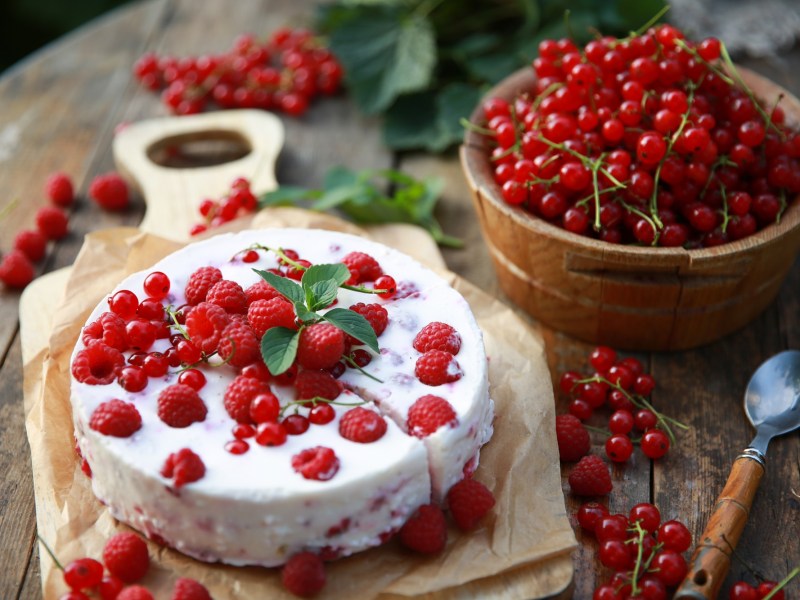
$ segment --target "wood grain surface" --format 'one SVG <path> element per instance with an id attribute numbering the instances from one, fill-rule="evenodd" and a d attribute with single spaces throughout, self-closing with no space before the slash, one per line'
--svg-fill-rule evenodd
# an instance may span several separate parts
<path id="1" fill-rule="evenodd" d="M 15 231 L 32 226 L 34 209 L 46 203 L 42 189 L 45 178 L 51 171 L 64 170 L 74 177 L 82 199 L 93 175 L 112 170 L 111 139 L 118 123 L 166 115 L 157 96 L 140 89 L 129 73 L 132 64 L 145 50 L 182 55 L 226 50 L 236 35 L 249 30 L 262 36 L 281 25 L 309 23 L 310 3 L 282 0 L 237 2 L 235 11 L 229 3 L 210 0 L 152 0 L 131 4 L 100 19 L 21 62 L 0 77 L 0 180 L 4 185 L 0 209 L 16 198 L 19 202 L 0 223 L 0 250 L 8 250 Z M 653 464 L 637 452 L 626 466 L 612 468 L 615 489 L 608 502 L 612 512 L 626 512 L 636 502 L 655 501 L 665 519 L 680 518 L 699 536 L 725 483 L 733 459 L 748 443 L 753 435 L 741 409 L 742 395 L 751 373 L 764 359 L 786 348 L 800 348 L 800 261 L 796 261 L 777 298 L 751 324 L 713 344 L 690 351 L 636 354 L 658 381 L 653 400 L 659 408 L 692 427 L 665 458 Z M 319 102 L 301 119 L 282 118 L 287 139 L 276 170 L 279 183 L 318 185 L 328 167 L 338 164 L 353 168 L 398 166 L 418 175 L 437 174 L 448 182 L 438 215 L 446 231 L 466 240 L 465 250 L 443 250 L 448 267 L 479 286 L 502 297 L 456 156 L 394 155 L 382 145 L 377 121 L 363 117 L 344 96 Z M 0 599 L 41 599 L 30 463 L 23 424 L 21 356 L 17 310 L 20 295 L 6 291 L 0 293 L 0 468 L 5 473 L 0 486 L 0 560 Z M 771 443 L 766 470 L 739 543 L 738 557 L 767 578 L 779 580 L 800 562 L 800 436 L 796 433 Z M 143 213 L 141 198 L 136 198 L 130 210 L 122 214 L 103 213 L 83 199 L 71 210 L 71 234 L 51 249 L 40 270 L 49 271 L 72 263 L 85 233 L 103 227 L 139 224 Z M 574 598 L 586 599 L 611 573 L 595 564 L 596 543 L 578 531 L 581 546 L 575 554 Z M 585 369 L 589 345 L 544 328 L 550 368 L 554 378 L 566 369 Z M 800 95 L 800 49 L 769 61 L 744 61 L 745 65 Z M 734 560 L 722 593 L 737 579 L 754 580 L 742 562 Z M 564 480 L 568 508 L 573 514 L 581 502 L 569 494 Z M 788 598 L 800 597 L 800 581 L 789 587 Z M 594 451 L 602 456 L 602 438 L 596 437 Z M 566 411 L 567 399 L 557 398 L 559 412 Z M 562 472 L 566 477 L 571 465 L 563 465 Z"/>

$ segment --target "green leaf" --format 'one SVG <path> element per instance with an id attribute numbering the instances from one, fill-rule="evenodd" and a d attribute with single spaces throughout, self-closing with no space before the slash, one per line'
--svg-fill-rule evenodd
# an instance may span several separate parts
<path id="1" fill-rule="evenodd" d="M 482 94 L 478 87 L 459 82 L 445 86 L 436 98 L 437 114 L 437 127 L 444 132 L 447 139 L 454 143 L 460 143 L 464 136 L 464 129 L 461 123 L 461 118 L 468 118 L 479 102 Z"/>
<path id="2" fill-rule="evenodd" d="M 273 287 L 293 304 L 297 302 L 303 302 L 305 298 L 303 291 L 300 285 L 289 279 L 281 277 L 267 271 L 253 269 L 258 275 Z"/>
<path id="3" fill-rule="evenodd" d="M 349 279 L 351 275 L 347 266 L 341 263 L 333 263 L 331 264 L 319 264 L 310 266 L 304 273 L 302 277 L 301 282 L 304 288 L 312 285 L 315 283 L 327 280 L 333 280 L 338 287 Z"/>
<path id="4" fill-rule="evenodd" d="M 339 287 L 335 281 L 330 280 L 313 283 L 310 287 L 310 298 L 308 302 L 310 310 L 315 311 L 327 307 L 336 300 Z"/>
<path id="5" fill-rule="evenodd" d="M 314 203 L 309 207 L 313 210 L 322 211 L 337 207 L 360 193 L 361 187 L 356 184 L 347 186 L 329 189 L 322 193 Z"/>
<path id="6" fill-rule="evenodd" d="M 353 186 L 358 184 L 360 179 L 359 174 L 345 167 L 339 165 L 330 168 L 325 174 L 323 181 L 323 187 L 324 191 L 333 190 L 331 189 L 347 186 Z"/>
<path id="7" fill-rule="evenodd" d="M 288 370 L 294 361 L 297 351 L 299 341 L 300 331 L 296 331 L 282 327 L 274 327 L 266 331 L 261 342 L 261 351 L 263 360 L 272 375 L 278 375 Z"/>
<path id="8" fill-rule="evenodd" d="M 263 208 L 267 206 L 285 206 L 292 205 L 301 200 L 310 199 L 314 199 L 319 195 L 319 191 L 311 190 L 297 186 L 281 186 L 277 189 L 266 193 L 261 196 L 259 200 L 259 206 Z"/>
<path id="9" fill-rule="evenodd" d="M 319 315 L 314 312 L 308 310 L 305 305 L 301 302 L 295 302 L 294 305 L 295 313 L 298 319 L 304 322 L 315 322 L 319 320 Z"/>
<path id="10" fill-rule="evenodd" d="M 322 318 L 358 340 L 365 344 L 375 352 L 379 352 L 379 348 L 377 338 L 373 329 L 369 322 L 361 315 L 351 310 L 339 308 L 335 308 L 322 315 Z"/>
<path id="11" fill-rule="evenodd" d="M 413 14 L 406 6 L 362 5 L 353 9 L 349 18 L 340 19 L 330 35 L 330 48 L 343 64 L 349 89 L 364 112 L 371 114 L 384 110 L 401 94 L 423 89 L 430 85 L 437 59 L 435 33 L 429 19 Z"/>
<path id="12" fill-rule="evenodd" d="M 387 110 L 383 127 L 383 140 L 391 148 L 395 150 L 406 150 L 420 148 L 442 148 L 446 146 L 446 139 L 437 127 L 437 110 L 435 92 L 428 92 L 403 95 Z"/>

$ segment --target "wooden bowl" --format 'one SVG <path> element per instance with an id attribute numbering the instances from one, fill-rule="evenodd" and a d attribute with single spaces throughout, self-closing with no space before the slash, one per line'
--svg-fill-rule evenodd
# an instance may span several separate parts
<path id="1" fill-rule="evenodd" d="M 794 199 L 779 221 L 744 239 L 707 249 L 657 248 L 613 244 L 574 234 L 505 203 L 488 157 L 491 147 L 486 137 L 469 130 L 460 151 L 462 166 L 472 193 L 476 212 L 502 288 L 514 302 L 542 323 L 585 341 L 633 350 L 679 350 L 706 344 L 746 325 L 774 299 L 800 248 L 800 201 Z M 774 83 L 742 68 L 740 73 L 757 96 L 771 105 L 780 93 L 787 120 L 795 126 L 800 122 L 800 101 Z M 535 75 L 531 69 L 525 69 L 500 82 L 488 95 L 512 99 L 521 91 L 534 89 Z M 482 124 L 484 120 L 480 105 L 471 116 L 472 122 Z"/>

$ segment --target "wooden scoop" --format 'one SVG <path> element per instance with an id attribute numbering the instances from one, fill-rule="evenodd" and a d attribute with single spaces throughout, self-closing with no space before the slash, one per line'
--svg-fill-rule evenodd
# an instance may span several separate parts
<path id="1" fill-rule="evenodd" d="M 243 177 L 249 180 L 254 193 L 259 194 L 276 189 L 275 163 L 284 141 L 284 128 L 279 119 L 270 113 L 259 110 L 228 110 L 189 116 L 158 118 L 131 124 L 115 135 L 113 153 L 118 170 L 141 190 L 147 209 L 140 229 L 177 241 L 187 241 L 192 226 L 200 222 L 199 206 L 204 198 L 218 199 L 227 194 L 234 179 Z M 216 162 L 209 166 L 209 158 Z"/>
<path id="2" fill-rule="evenodd" d="M 674 596 L 675 599 L 703 599 L 716 598 L 730 566 L 731 555 L 744 529 L 755 494 L 765 469 L 767 446 L 772 437 L 785 434 L 800 427 L 800 351 L 791 350 L 779 353 L 762 364 L 752 376 L 746 390 L 744 406 L 748 418 L 756 430 L 756 436 L 748 447 L 735 460 L 727 482 L 717 501 L 715 509 L 696 547 L 688 575 Z"/>

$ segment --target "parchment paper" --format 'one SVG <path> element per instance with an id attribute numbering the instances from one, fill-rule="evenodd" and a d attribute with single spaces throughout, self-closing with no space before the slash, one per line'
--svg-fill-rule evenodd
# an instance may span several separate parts
<path id="1" fill-rule="evenodd" d="M 369 233 L 337 219 L 294 209 L 272 209 L 258 215 L 247 227 L 310 226 L 358 233 L 392 245 L 435 267 L 467 298 L 484 333 L 489 362 L 490 393 L 496 404 L 495 435 L 482 452 L 480 465 L 475 477 L 493 490 L 498 504 L 479 529 L 467 535 L 451 528 L 446 550 L 437 557 L 422 557 L 404 550 L 396 541 L 328 564 L 324 598 L 342 599 L 421 595 L 437 591 L 435 597 L 480 597 L 525 598 L 541 594 L 548 567 L 569 552 L 577 544 L 565 513 L 555 438 L 553 395 L 540 337 L 510 309 L 453 274 L 440 270 L 444 263 L 433 241 L 421 229 L 403 225 L 372 228 Z M 95 305 L 126 275 L 148 267 L 180 245 L 134 229 L 112 229 L 88 235 L 66 286 L 63 301 L 54 315 L 49 347 L 26 349 L 24 369 L 26 425 L 31 449 L 39 533 L 63 562 L 82 556 L 100 557 L 106 538 L 127 527 L 116 522 L 93 495 L 89 481 L 81 472 L 75 453 L 69 396 L 69 358 L 83 323 Z M 181 575 L 202 581 L 216 599 L 291 598 L 281 587 L 278 569 L 238 568 L 198 562 L 149 541 L 151 569 L 142 583 L 155 592 L 157 598 L 168 598 L 175 579 Z M 45 599 L 55 598 L 67 591 L 59 572 L 44 552 L 40 552 Z"/>

